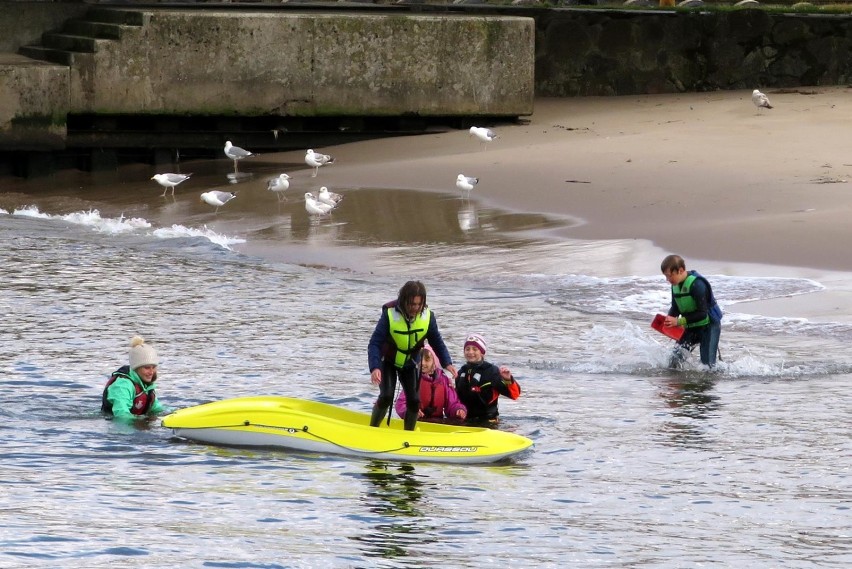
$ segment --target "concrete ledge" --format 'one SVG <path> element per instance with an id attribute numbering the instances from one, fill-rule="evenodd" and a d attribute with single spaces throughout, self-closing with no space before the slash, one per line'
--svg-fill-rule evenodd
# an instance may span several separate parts
<path id="1" fill-rule="evenodd" d="M 448 116 L 484 115 L 513 117 L 532 114 L 534 96 L 534 22 L 531 18 L 492 16 L 267 12 L 153 10 L 144 12 L 144 26 L 125 26 L 119 41 L 98 39 L 93 53 L 75 53 L 71 73 L 71 112 L 106 114 L 134 113 L 224 115 L 337 116 L 393 115 Z"/>
<path id="2" fill-rule="evenodd" d="M 66 133 L 66 117 L 69 110 L 70 88 L 70 73 L 67 67 L 32 60 L 19 55 L 2 53 L 0 57 L 0 149 L 28 150 L 34 149 L 64 148 Z"/>

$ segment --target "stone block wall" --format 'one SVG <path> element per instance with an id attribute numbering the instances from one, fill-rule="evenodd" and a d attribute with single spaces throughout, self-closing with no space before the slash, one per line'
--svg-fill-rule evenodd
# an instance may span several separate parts
<path id="1" fill-rule="evenodd" d="M 558 97 L 643 94 L 843 84 L 852 82 L 852 15 L 783 14 L 754 9 L 710 12 L 692 11 L 547 10 L 536 13 L 536 95 Z"/>

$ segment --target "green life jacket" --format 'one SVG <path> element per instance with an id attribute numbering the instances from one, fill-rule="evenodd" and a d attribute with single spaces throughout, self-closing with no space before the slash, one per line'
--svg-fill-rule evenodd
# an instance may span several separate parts
<path id="1" fill-rule="evenodd" d="M 397 368 L 401 368 L 411 360 L 413 354 L 423 345 L 428 329 L 431 317 L 431 313 L 427 306 L 412 322 L 407 321 L 403 314 L 394 307 L 387 308 L 390 327 L 390 334 L 396 348 L 394 364 Z"/>
<path id="2" fill-rule="evenodd" d="M 680 314 L 684 314 L 696 311 L 698 307 L 694 299 L 690 294 L 690 290 L 697 277 L 691 273 L 681 284 L 672 286 L 672 293 Z M 695 328 L 708 325 L 710 321 L 709 315 L 702 319 L 702 320 L 686 324 L 685 328 Z"/>

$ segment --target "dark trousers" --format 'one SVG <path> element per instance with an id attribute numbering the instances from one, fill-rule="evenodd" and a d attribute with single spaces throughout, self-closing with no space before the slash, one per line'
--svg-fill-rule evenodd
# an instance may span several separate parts
<path id="1" fill-rule="evenodd" d="M 397 380 L 401 383 L 406 399 L 405 430 L 413 430 L 416 424 L 420 404 L 419 391 L 419 367 L 412 362 L 408 362 L 403 368 L 397 368 L 392 362 L 382 361 L 382 379 L 378 398 L 374 405 L 371 420 L 371 426 L 378 426 L 392 405 L 394 400 Z"/>
<path id="2" fill-rule="evenodd" d="M 699 346 L 700 362 L 712 368 L 716 365 L 721 328 L 720 322 L 711 320 L 709 325 L 694 329 L 687 329 L 683 336 L 678 342 L 671 359 L 669 367 L 678 368 L 682 365 L 685 355 L 684 351 L 691 351 L 695 345 Z"/>

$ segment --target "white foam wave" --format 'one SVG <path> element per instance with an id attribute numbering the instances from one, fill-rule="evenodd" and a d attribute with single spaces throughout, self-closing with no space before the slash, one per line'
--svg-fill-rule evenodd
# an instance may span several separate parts
<path id="1" fill-rule="evenodd" d="M 140 229 L 146 229 L 151 227 L 151 224 L 144 219 L 140 218 L 125 218 L 123 215 L 118 218 L 103 218 L 98 210 L 91 210 L 84 212 L 76 212 L 58 217 L 60 219 L 72 223 L 91 227 L 98 232 L 114 234 L 134 232 Z"/>
<path id="2" fill-rule="evenodd" d="M 834 373 L 847 373 L 852 367 L 852 361 L 838 361 L 836 352 L 826 347 L 831 359 L 819 360 L 817 347 L 826 345 L 820 341 L 802 339 L 791 342 L 789 349 L 779 344 L 770 349 L 759 342 L 750 347 L 743 345 L 743 339 L 738 336 L 731 337 L 723 332 L 720 345 L 721 357 L 713 371 L 700 363 L 698 347 L 688 355 L 683 370 L 671 371 L 668 366 L 675 343 L 642 326 L 626 322 L 619 326 L 610 324 L 594 325 L 580 335 L 579 341 L 575 343 L 573 353 L 565 354 L 567 361 L 529 361 L 525 364 L 534 369 L 558 369 L 565 372 L 598 375 L 621 374 L 643 376 L 669 375 L 673 373 L 687 377 L 694 376 L 731 379 L 745 378 L 794 379 Z"/>
<path id="3" fill-rule="evenodd" d="M 666 311 L 671 301 L 670 289 L 662 277 L 636 277 L 603 278 L 584 275 L 562 275 L 554 281 L 545 277 L 531 277 L 530 281 L 543 280 L 550 303 L 584 313 L 607 314 L 643 315 Z M 753 277 L 708 275 L 716 298 L 727 314 L 734 305 L 748 302 L 809 294 L 825 290 L 825 286 L 814 280 L 803 278 Z"/>
<path id="4" fill-rule="evenodd" d="M 101 233 L 112 234 L 131 234 L 135 233 L 149 235 L 161 239 L 170 239 L 192 237 L 199 237 L 204 238 L 221 247 L 228 249 L 234 244 L 245 243 L 245 239 L 219 234 L 205 226 L 201 228 L 193 228 L 180 225 L 173 225 L 168 228 L 156 228 L 151 231 L 152 224 L 143 218 L 125 218 L 123 214 L 117 218 L 102 217 L 99 210 L 94 209 L 62 215 L 52 215 L 42 212 L 35 206 L 26 206 L 14 210 L 13 215 L 42 219 L 53 219 L 87 227 Z"/>
<path id="5" fill-rule="evenodd" d="M 230 245 L 242 243 L 247 241 L 241 238 L 231 237 L 219 234 L 205 226 L 201 229 L 190 228 L 180 225 L 173 225 L 169 228 L 160 228 L 153 231 L 153 235 L 160 238 L 202 237 L 222 247 L 230 249 Z"/>
<path id="6" fill-rule="evenodd" d="M 40 212 L 36 206 L 26 206 L 22 208 L 18 208 L 13 211 L 13 215 L 27 217 L 42 219 L 48 219 L 53 217 L 47 214 Z"/>

